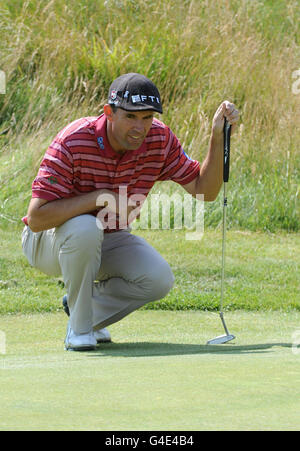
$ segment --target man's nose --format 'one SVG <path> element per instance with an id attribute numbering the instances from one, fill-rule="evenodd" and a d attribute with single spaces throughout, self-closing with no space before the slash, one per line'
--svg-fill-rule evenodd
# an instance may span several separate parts
<path id="1" fill-rule="evenodd" d="M 139 120 L 137 119 L 134 124 L 134 130 L 141 133 L 144 132 L 145 128 L 143 120 Z"/>

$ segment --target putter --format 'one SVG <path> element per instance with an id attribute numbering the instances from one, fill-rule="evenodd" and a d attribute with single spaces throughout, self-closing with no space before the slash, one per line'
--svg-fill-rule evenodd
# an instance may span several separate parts
<path id="1" fill-rule="evenodd" d="M 224 148 L 223 171 L 224 198 L 223 201 L 223 226 L 222 249 L 222 264 L 221 287 L 221 292 L 220 309 L 219 314 L 226 334 L 213 338 L 207 342 L 208 345 L 219 344 L 223 344 L 235 339 L 235 336 L 229 333 L 225 321 L 223 311 L 224 283 L 225 265 L 225 249 L 226 227 L 226 219 L 227 197 L 226 190 L 229 177 L 230 150 L 230 142 L 231 126 L 225 118 L 224 121 Z"/>

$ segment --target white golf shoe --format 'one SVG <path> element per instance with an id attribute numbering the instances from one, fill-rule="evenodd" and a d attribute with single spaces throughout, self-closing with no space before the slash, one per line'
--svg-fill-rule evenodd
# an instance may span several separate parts
<path id="1" fill-rule="evenodd" d="M 97 343 L 107 343 L 111 342 L 111 336 L 109 332 L 106 328 L 105 328 L 95 331 L 94 332 L 94 336 L 96 340 Z M 63 300 L 62 302 L 65 313 L 70 317 L 70 313 L 67 301 L 68 301 L 67 296 L 68 295 L 64 295 Z M 72 338 L 74 336 L 74 332 L 72 331 L 71 330 L 71 334 Z M 76 343 L 78 341 L 77 338 L 75 338 Z M 80 337 L 81 336 L 77 336 L 75 337 Z M 68 337 L 68 333 L 67 331 L 67 335 Z M 71 339 L 74 340 L 74 338 Z"/>
<path id="2" fill-rule="evenodd" d="M 111 336 L 109 331 L 105 328 L 102 329 L 94 331 L 94 336 L 96 339 L 98 344 L 99 343 L 106 343 L 111 342 Z"/>
<path id="3" fill-rule="evenodd" d="M 76 334 L 71 328 L 69 322 L 68 322 L 66 338 L 65 339 L 65 350 L 80 351 L 85 351 L 92 350 L 96 349 L 97 341 L 92 330 L 91 332 L 84 334 Z"/>

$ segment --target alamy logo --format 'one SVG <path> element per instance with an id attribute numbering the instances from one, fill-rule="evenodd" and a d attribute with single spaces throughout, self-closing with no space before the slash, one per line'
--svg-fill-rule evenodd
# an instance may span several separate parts
<path id="1" fill-rule="evenodd" d="M 295 355 L 299 355 L 300 353 L 300 329 L 297 329 L 292 335 L 292 353 Z"/>
<path id="2" fill-rule="evenodd" d="M 293 79 L 297 79 L 293 82 L 292 87 L 292 93 L 296 95 L 300 94 L 300 69 L 293 71 L 292 76 Z"/>
<path id="3" fill-rule="evenodd" d="M 142 194 L 133 194 L 129 195 L 127 191 L 127 186 L 119 186 L 119 193 L 103 193 L 98 196 L 97 201 L 97 205 L 101 207 L 97 215 L 97 225 L 102 230 L 127 229 L 130 224 L 132 227 L 144 230 L 149 229 L 153 230 L 160 229 L 183 229 L 186 231 L 185 240 L 201 240 L 204 234 L 204 195 L 197 195 L 195 200 L 188 193 L 183 196 L 178 193 L 174 193 L 170 195 L 164 193 L 156 194 L 152 194 L 147 197 Z M 138 224 L 133 225 L 134 219 L 139 219 Z"/>
<path id="4" fill-rule="evenodd" d="M 0 354 L 6 354 L 6 336 L 5 332 L 4 332 L 0 330 Z"/>
<path id="5" fill-rule="evenodd" d="M 0 71 L 0 94 L 6 94 L 6 79 L 5 72 L 1 70 Z"/>

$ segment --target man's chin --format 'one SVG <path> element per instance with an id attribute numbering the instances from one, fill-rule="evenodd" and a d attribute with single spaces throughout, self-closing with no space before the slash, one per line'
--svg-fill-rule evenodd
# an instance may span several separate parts
<path id="1" fill-rule="evenodd" d="M 128 151 L 132 150 L 131 151 L 137 150 L 142 146 L 143 142 L 138 142 L 140 143 L 128 143 L 127 147 L 126 148 L 127 152 Z"/>

